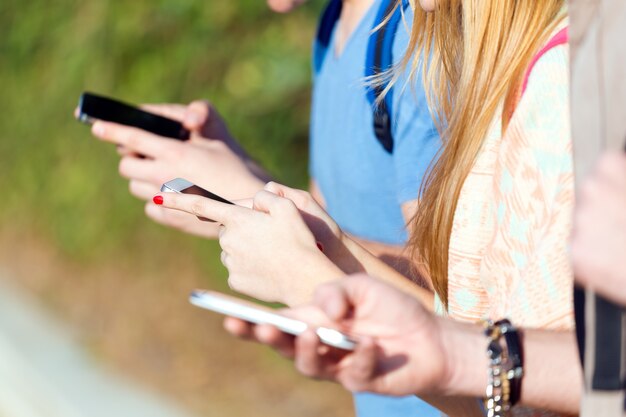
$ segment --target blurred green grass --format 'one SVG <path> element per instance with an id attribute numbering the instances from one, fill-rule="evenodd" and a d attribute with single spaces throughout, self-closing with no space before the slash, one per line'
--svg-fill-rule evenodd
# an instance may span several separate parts
<path id="1" fill-rule="evenodd" d="M 4 195 L 0 210 L 0 229 L 20 230 L 24 235 L 52 242 L 63 255 L 78 262 L 96 265 L 109 259 L 143 260 L 146 264 L 182 250 L 195 252 L 200 267 L 213 274 L 217 271 L 216 244 L 186 237 L 151 223 L 143 214 L 143 204 L 129 196 L 126 182 L 117 175 L 118 158 L 113 147 L 98 142 L 90 136 L 89 129 L 73 120 L 72 113 L 81 91 L 88 90 L 120 98 L 129 102 L 187 102 L 199 98 L 209 98 L 225 117 L 231 130 L 247 149 L 282 182 L 301 187 L 306 186 L 306 171 L 310 76 L 310 46 L 320 2 L 315 2 L 288 16 L 273 14 L 263 0 L 193 1 L 188 0 L 80 1 L 4 0 L 0 3 L 0 185 Z"/>

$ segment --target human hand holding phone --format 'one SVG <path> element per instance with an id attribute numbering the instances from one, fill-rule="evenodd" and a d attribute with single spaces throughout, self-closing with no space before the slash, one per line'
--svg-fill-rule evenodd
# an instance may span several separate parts
<path id="1" fill-rule="evenodd" d="M 342 270 L 326 257 L 293 201 L 264 190 L 257 193 L 252 201 L 252 209 L 235 205 L 229 205 L 206 198 L 182 194 L 160 193 L 154 197 L 155 203 L 165 207 L 186 212 L 198 216 L 214 220 L 223 226 L 219 234 L 219 243 L 222 248 L 221 261 L 229 271 L 228 283 L 232 289 L 258 299 L 269 302 L 279 302 L 289 305 L 295 305 L 310 301 L 315 287 L 321 283 L 345 275 Z"/>
<path id="2" fill-rule="evenodd" d="M 182 141 L 190 139 L 190 132 L 179 121 L 163 116 L 111 98 L 87 92 L 85 92 L 80 96 L 77 112 L 77 117 L 80 121 L 91 125 L 97 121 L 103 121 L 112 122 L 140 129 L 161 136 Z"/>
<path id="3" fill-rule="evenodd" d="M 120 174 L 129 180 L 129 187 L 131 194 L 147 202 L 145 208 L 146 215 L 157 223 L 189 233 L 209 238 L 216 238 L 219 230 L 217 225 L 206 222 L 198 222 L 196 218 L 185 213 L 162 209 L 152 203 L 152 196 L 160 190 L 161 184 L 172 178 L 183 177 L 230 199 L 239 199 L 251 196 L 262 187 L 269 178 L 260 167 L 249 158 L 229 133 L 224 121 L 212 105 L 205 101 L 195 101 L 187 106 L 175 104 L 141 105 L 142 109 L 171 119 L 181 123 L 190 133 L 190 140 L 182 142 L 170 139 L 136 128 L 110 122 L 96 121 L 91 128 L 94 135 L 102 140 L 116 144 L 122 149 L 119 170 Z"/>
<path id="4" fill-rule="evenodd" d="M 296 368 L 306 376 L 338 382 L 351 391 L 367 391 L 390 395 L 402 395 L 446 392 L 453 383 L 453 370 L 457 365 L 452 351 L 459 347 L 445 336 L 458 335 L 457 323 L 436 317 L 428 311 L 414 298 L 376 279 L 361 274 L 342 278 L 318 287 L 311 303 L 283 311 L 290 317 L 304 321 L 320 323 L 354 336 L 358 342 L 352 351 L 328 350 L 313 331 L 306 331 L 294 338 L 274 327 L 262 324 L 251 324 L 247 321 L 232 317 L 226 318 L 224 325 L 228 332 L 238 337 L 268 345 L 286 357 L 294 360 Z M 479 327 L 477 334 L 482 338 Z"/>
<path id="5" fill-rule="evenodd" d="M 314 326 L 304 321 L 282 314 L 278 311 L 241 299 L 213 291 L 197 290 L 192 292 L 189 298 L 190 303 L 196 306 L 239 319 L 251 324 L 269 325 L 288 335 L 297 336 L 310 329 L 314 332 L 323 344 L 342 350 L 354 350 L 358 342 L 354 336 L 350 336 L 335 329 L 322 326 Z"/>
<path id="6" fill-rule="evenodd" d="M 183 178 L 177 178 L 164 183 L 161 187 L 160 192 L 170 192 L 182 194 L 198 195 L 219 202 L 230 205 L 234 205 L 234 203 L 198 186 Z M 197 216 L 198 220 L 214 222 L 214 221 L 201 216 Z"/>

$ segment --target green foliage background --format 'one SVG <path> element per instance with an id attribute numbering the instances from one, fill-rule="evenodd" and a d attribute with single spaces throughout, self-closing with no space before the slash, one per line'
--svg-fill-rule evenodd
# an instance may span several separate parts
<path id="1" fill-rule="evenodd" d="M 315 2 L 287 16 L 271 13 L 264 0 L 135 0 L 131 1 L 1 0 L 0 5 L 0 177 L 0 188 L 4 195 L 0 210 L 0 228 L 18 229 L 22 233 L 51 241 L 67 256 L 76 261 L 96 264 L 112 257 L 136 258 L 139 251 L 154 260 L 174 249 L 198 251 L 198 261 L 210 270 L 215 270 L 215 257 L 205 254 L 217 250 L 214 244 L 184 237 L 155 225 L 143 216 L 142 203 L 129 196 L 126 182 L 117 175 L 118 158 L 113 148 L 92 138 L 87 127 L 76 122 L 71 115 L 81 91 L 88 90 L 120 98 L 132 103 L 187 102 L 199 98 L 209 98 L 225 117 L 233 133 L 253 155 L 283 182 L 305 187 L 308 119 L 309 115 L 310 46 L 320 2 Z"/>

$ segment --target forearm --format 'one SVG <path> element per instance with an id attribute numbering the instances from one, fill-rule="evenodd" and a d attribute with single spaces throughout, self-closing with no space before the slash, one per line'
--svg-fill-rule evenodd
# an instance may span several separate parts
<path id="1" fill-rule="evenodd" d="M 274 180 L 271 174 L 270 174 L 257 162 L 248 156 L 245 160 L 245 164 L 250 172 L 254 177 L 257 182 L 263 184 L 261 188 L 267 183 Z"/>
<path id="2" fill-rule="evenodd" d="M 574 332 L 555 332 L 534 330 L 524 332 L 525 375 L 522 390 L 521 402 L 528 406 L 538 408 L 548 408 L 571 414 L 578 414 L 583 383 L 583 379 Z"/>
<path id="3" fill-rule="evenodd" d="M 300 257 L 299 272 L 285 289 L 281 299 L 290 307 L 300 306 L 311 302 L 316 288 L 323 283 L 339 279 L 345 277 L 345 272 L 320 252 L 310 257 Z"/>
<path id="4" fill-rule="evenodd" d="M 251 160 L 245 160 L 243 169 L 239 172 L 235 171 L 230 172 L 230 177 L 227 174 L 226 189 L 223 196 L 232 199 L 246 199 L 253 198 L 257 192 L 263 190 L 267 182 L 271 181 L 271 176 L 258 164 Z"/>
<path id="5" fill-rule="evenodd" d="M 524 374 L 520 404 L 529 408 L 548 409 L 563 413 L 574 414 L 578 413 L 582 382 L 582 375 L 579 363 L 574 335 L 572 332 L 554 332 L 542 330 L 528 330 L 522 332 L 522 340 L 524 355 Z M 465 324 L 441 318 L 443 343 L 451 364 L 450 373 L 446 379 L 450 381 L 443 394 L 447 397 L 468 397 L 483 398 L 487 384 L 487 372 L 488 362 L 486 354 L 487 341 L 481 326 Z M 444 411 L 446 402 L 454 403 L 454 398 L 449 398 L 446 400 L 436 399 L 432 402 Z"/>
<path id="6" fill-rule="evenodd" d="M 434 298 L 433 292 L 415 283 L 366 249 L 353 239 L 347 236 L 343 236 L 342 242 L 351 254 L 358 262 L 364 272 L 387 282 L 400 290 L 413 296 L 419 300 L 425 306 L 430 310 L 433 310 Z"/>
<path id="7" fill-rule="evenodd" d="M 395 245 L 385 244 L 373 241 L 362 239 L 348 234 L 348 237 L 353 241 L 382 261 L 397 271 L 406 278 L 423 288 L 428 289 L 433 293 L 432 285 L 426 274 L 412 258 L 404 245 Z"/>
<path id="8" fill-rule="evenodd" d="M 366 272 L 393 285 L 397 288 L 415 297 L 431 310 L 433 305 L 433 292 L 429 290 L 430 286 L 427 279 L 423 279 L 416 267 L 406 256 L 404 247 L 388 245 L 357 239 L 342 232 L 340 238 L 327 249 L 330 257 L 341 270 L 347 274 L 362 272 Z M 320 206 L 325 207 L 325 200 L 316 182 L 311 179 L 310 186 L 310 193 Z"/>

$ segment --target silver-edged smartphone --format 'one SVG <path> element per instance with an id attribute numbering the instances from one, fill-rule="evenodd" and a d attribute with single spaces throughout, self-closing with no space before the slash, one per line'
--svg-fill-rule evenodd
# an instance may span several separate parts
<path id="1" fill-rule="evenodd" d="M 161 187 L 161 192 L 171 192 L 187 194 L 199 195 L 222 203 L 229 204 L 235 204 L 211 192 L 196 185 L 185 179 L 181 178 L 177 178 L 163 184 Z"/>
<path id="2" fill-rule="evenodd" d="M 197 290 L 192 292 L 189 298 L 190 303 L 196 306 L 212 311 L 240 319 L 255 324 L 268 324 L 274 326 L 285 333 L 297 336 L 305 331 L 310 326 L 304 322 L 284 316 L 267 307 L 255 304 L 251 302 L 214 291 Z M 337 330 L 324 327 L 317 327 L 315 330 L 322 343 L 343 350 L 354 350 L 356 346 L 357 342 L 356 338 L 347 335 Z"/>
<path id="3" fill-rule="evenodd" d="M 78 120 L 84 123 L 91 124 L 98 120 L 113 122 L 138 128 L 161 136 L 183 141 L 189 139 L 190 133 L 180 122 L 142 110 L 132 105 L 107 97 L 102 96 L 87 92 L 83 92 L 79 100 L 78 111 Z"/>

